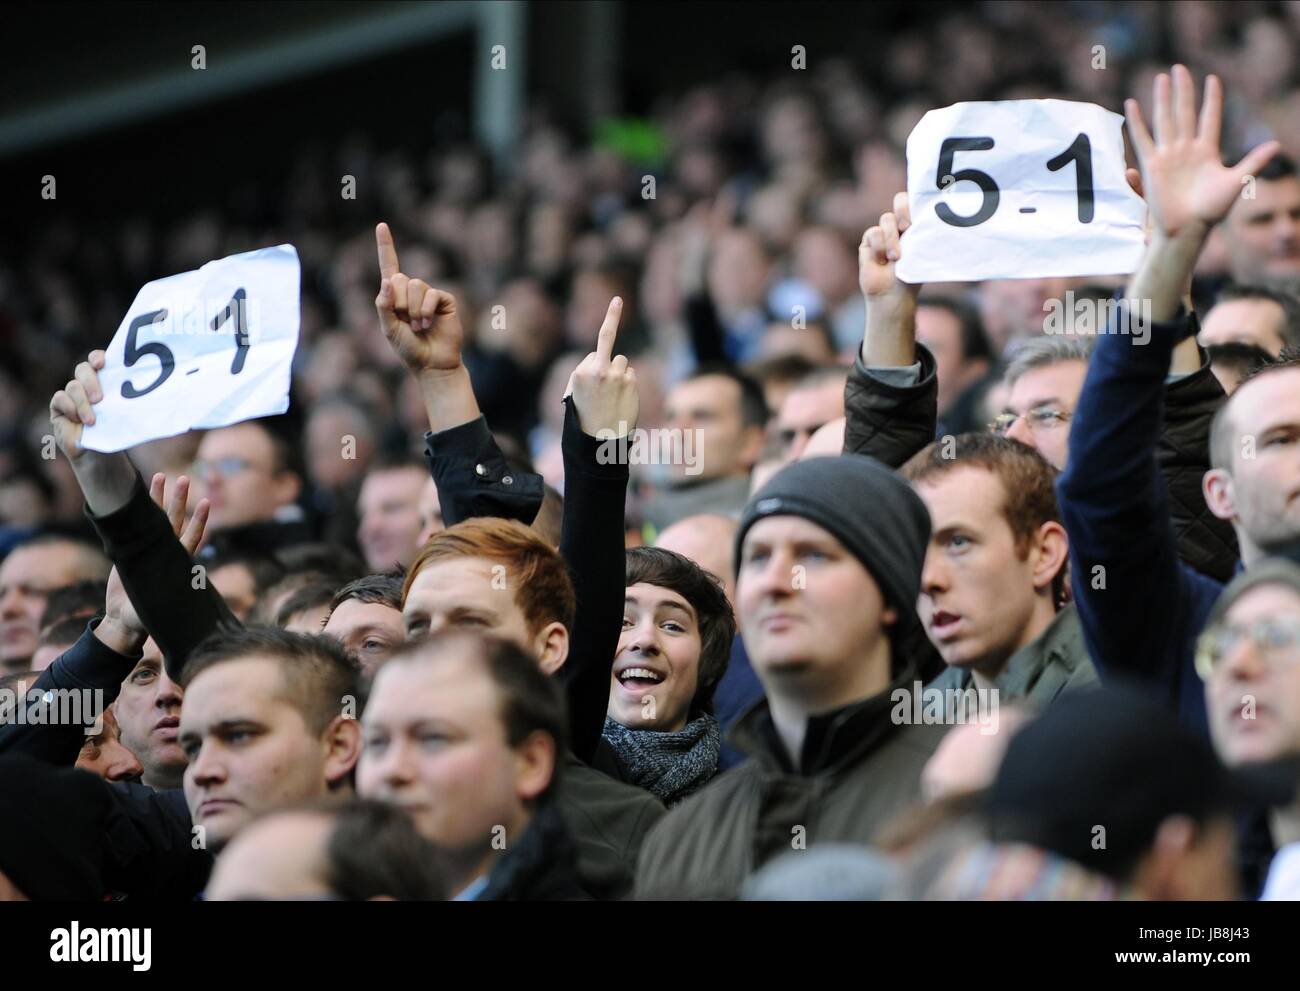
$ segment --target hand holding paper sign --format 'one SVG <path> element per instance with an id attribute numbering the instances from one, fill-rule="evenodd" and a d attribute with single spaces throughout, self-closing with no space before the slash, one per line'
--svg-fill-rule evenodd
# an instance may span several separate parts
<path id="1" fill-rule="evenodd" d="M 207 263 L 199 269 L 148 283 L 140 290 L 104 354 L 99 376 L 104 399 L 78 438 L 81 447 L 106 453 L 124 450 L 150 440 L 284 412 L 288 408 L 291 365 L 298 339 L 300 269 L 297 251 L 289 244 L 239 254 Z"/>
<path id="2" fill-rule="evenodd" d="M 909 200 L 913 225 L 906 238 L 908 250 L 896 269 L 904 282 L 980 281 L 990 279 L 1065 277 L 1127 273 L 1134 269 L 1142 250 L 1142 206 L 1125 181 L 1121 118 L 1095 105 L 1058 99 L 960 103 L 927 113 L 909 137 L 907 145 Z"/>
<path id="3" fill-rule="evenodd" d="M 911 225 L 907 193 L 901 192 L 894 196 L 893 211 L 882 214 L 879 224 L 866 230 L 859 248 L 859 284 L 866 303 L 865 330 L 861 353 L 863 363 L 868 367 L 903 367 L 915 363 L 915 311 L 920 285 L 904 283 L 896 277 L 896 264 L 902 256 L 901 238 Z"/>

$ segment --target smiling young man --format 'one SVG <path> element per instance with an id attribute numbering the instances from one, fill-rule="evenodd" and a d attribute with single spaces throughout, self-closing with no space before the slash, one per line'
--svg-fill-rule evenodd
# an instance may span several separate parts
<path id="1" fill-rule="evenodd" d="M 628 549 L 623 629 L 614 663 L 602 748 L 593 765 L 625 781 L 645 788 L 670 807 L 701 787 L 718 772 L 721 749 L 721 728 L 712 713 L 712 696 L 725 671 L 735 635 L 735 618 L 719 581 L 685 557 L 661 548 Z"/>
<path id="2" fill-rule="evenodd" d="M 1265 285 L 1291 292 L 1300 292 L 1300 179 L 1295 160 L 1278 151 L 1256 173 L 1252 197 L 1237 196 L 1223 223 L 1223 234 L 1232 278 L 1239 283 Z"/>
<path id="3" fill-rule="evenodd" d="M 965 434 L 929 445 L 901 469 L 926 504 L 934 527 L 922 576 L 919 612 L 932 641 L 949 667 L 930 687 L 997 689 L 1001 703 L 1026 698 L 1037 705 L 1051 702 L 1063 691 L 1096 683 L 1096 674 L 1084 648 L 1076 610 L 1063 604 L 1069 545 L 1054 496 L 1055 472 L 1037 451 L 1007 438 L 982 433 Z"/>
<path id="4" fill-rule="evenodd" d="M 647 839 L 637 871 L 637 894 L 646 898 L 735 898 L 749 874 L 784 852 L 827 842 L 869 843 L 885 820 L 920 796 L 920 772 L 947 727 L 934 725 L 904 725 L 894 721 L 891 696 L 930 676 L 935 658 L 915 610 L 930 525 L 925 505 L 905 481 L 871 458 L 849 455 L 805 460 L 784 468 L 750 500 L 737 535 L 737 600 L 741 630 L 752 662 L 767 696 L 737 723 L 731 738 L 752 757 L 673 809 Z"/>

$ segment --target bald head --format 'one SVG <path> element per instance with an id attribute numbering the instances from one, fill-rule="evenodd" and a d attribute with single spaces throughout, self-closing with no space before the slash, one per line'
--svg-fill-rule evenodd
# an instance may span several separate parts
<path id="1" fill-rule="evenodd" d="M 660 533 L 654 546 L 677 552 L 720 580 L 729 601 L 734 601 L 733 545 L 737 528 L 737 522 L 719 514 L 697 514 L 678 521 Z"/>
<path id="2" fill-rule="evenodd" d="M 846 428 L 846 417 L 839 417 L 826 423 L 814 433 L 800 455 L 800 460 L 822 456 L 837 456 L 844 453 L 844 447 Z"/>

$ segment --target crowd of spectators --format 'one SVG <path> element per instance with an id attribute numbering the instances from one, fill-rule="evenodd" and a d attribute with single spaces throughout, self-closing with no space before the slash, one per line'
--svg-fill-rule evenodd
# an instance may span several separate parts
<path id="1" fill-rule="evenodd" d="M 990 5 L 890 37 L 870 66 L 839 56 L 719 78 L 657 102 L 636 130 L 577 135 L 539 107 L 504 172 L 468 144 L 415 154 L 362 135 L 299 159 L 280 181 L 176 219 L 124 203 L 121 224 L 87 230 L 74 204 L 0 253 L 0 687 L 21 699 L 53 689 L 103 691 L 112 703 L 95 726 L 5 717 L 0 734 L 0 896 L 57 897 L 734 898 L 1299 897 L 1300 819 L 1284 760 L 1300 757 L 1300 567 L 1297 347 L 1300 343 L 1300 4 Z M 1131 186 L 1148 201 L 1147 247 L 1133 276 L 908 286 L 894 276 L 910 219 L 903 146 L 924 111 L 960 100 L 1050 97 L 1127 107 Z M 302 313 L 290 412 L 103 455 L 79 446 L 99 398 L 105 347 L 139 285 L 242 250 L 291 242 L 302 260 Z M 1066 295 L 1150 306 L 1153 338 L 1044 334 L 1045 304 Z M 675 439 L 674 457 L 608 456 L 637 427 Z M 980 699 L 978 726 L 954 726 L 953 699 Z M 24 833 L 17 811 L 49 794 L 48 813 Z M 81 767 L 113 783 L 105 789 L 49 764 Z M 50 822 L 75 798 L 85 822 Z M 339 196 L 339 176 L 355 177 L 356 199 Z"/>

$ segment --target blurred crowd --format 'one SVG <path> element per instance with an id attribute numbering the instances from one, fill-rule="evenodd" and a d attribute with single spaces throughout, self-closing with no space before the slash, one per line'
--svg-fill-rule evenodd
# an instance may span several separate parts
<path id="1" fill-rule="evenodd" d="M 425 427 L 419 402 L 374 328 L 373 218 L 388 218 L 413 272 L 456 295 L 470 340 L 466 359 L 492 430 L 513 436 L 551 484 L 562 489 L 558 451 L 560 395 L 611 295 L 628 300 L 620 346 L 638 362 L 644 427 L 685 415 L 664 405 L 667 393 L 696 363 L 700 319 L 689 303 L 702 293 L 716 314 L 725 355 L 758 373 L 772 412 L 803 370 L 851 357 L 862 331 L 862 302 L 856 286 L 856 244 L 906 183 L 903 152 L 907 135 L 926 110 L 959 100 L 1057 96 L 1094 102 L 1116 111 L 1127 93 L 1149 94 L 1153 72 L 1173 58 L 1223 77 L 1229 94 L 1224 143 L 1228 159 L 1267 136 L 1300 145 L 1296 4 L 1192 3 L 1170 4 L 990 4 L 885 38 L 869 64 L 815 54 L 803 71 L 782 64 L 760 78 L 720 71 L 716 82 L 662 97 L 631 138 L 608 132 L 581 140 L 538 109 L 508 170 L 496 176 L 485 155 L 466 145 L 414 153 L 359 134 L 337 146 L 306 149 L 279 180 L 214 192 L 209 208 L 176 218 L 124 197 L 118 222 L 88 231 L 73 203 L 52 223 L 9 233 L 0 252 L 0 399 L 3 533 L 78 519 L 79 501 L 66 468 L 41 456 L 47 398 L 85 351 L 107 343 L 141 284 L 236 252 L 284 242 L 295 244 L 303 263 L 301 342 L 296 360 L 295 439 L 304 460 L 303 510 L 351 505 L 370 461 L 381 452 L 417 451 Z M 955 319 L 927 313 L 920 333 L 942 362 L 941 413 L 1018 338 L 1042 333 L 1043 300 L 1064 293 L 1060 281 L 1020 280 L 955 288 L 981 319 L 958 337 Z M 1227 252 L 1216 234 L 1199 265 L 1207 277 L 1228 273 Z M 163 464 L 182 464 L 192 454 L 193 438 L 160 455 Z M 340 433 L 357 436 L 357 457 L 341 462 L 336 450 Z M 726 452 L 709 452 L 704 472 L 726 473 Z M 982 424 L 986 411 L 961 409 L 960 429 Z M 356 200 L 340 198 L 341 176 L 356 177 Z"/>

